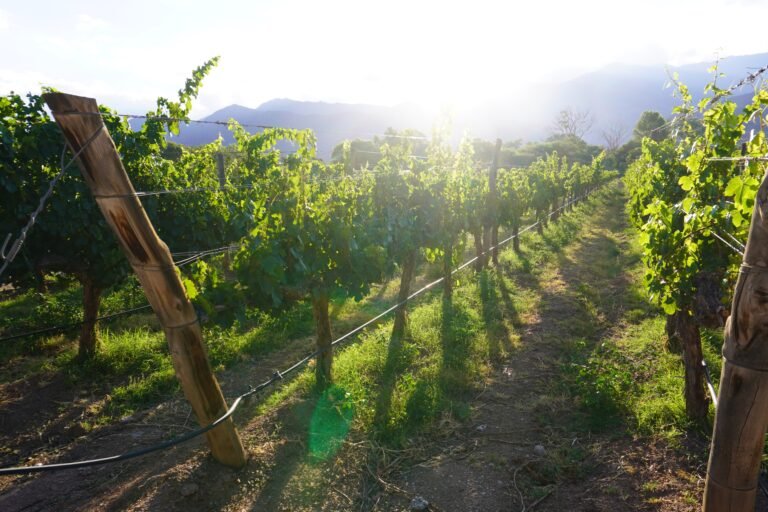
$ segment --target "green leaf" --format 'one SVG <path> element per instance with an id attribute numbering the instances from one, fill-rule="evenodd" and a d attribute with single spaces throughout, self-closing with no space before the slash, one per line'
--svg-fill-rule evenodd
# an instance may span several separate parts
<path id="1" fill-rule="evenodd" d="M 694 186 L 693 179 L 691 176 L 683 176 L 679 178 L 678 183 L 684 191 L 690 191 L 693 187 Z"/>
<path id="2" fill-rule="evenodd" d="M 194 300 L 198 295 L 199 293 L 193 281 L 187 278 L 183 278 L 182 282 L 184 286 L 187 296 L 190 300 Z"/>
<path id="3" fill-rule="evenodd" d="M 740 227 L 743 223 L 744 222 L 744 218 L 740 212 L 739 210 L 733 210 L 731 213 L 731 219 L 733 224 L 736 228 Z"/>
<path id="4" fill-rule="evenodd" d="M 675 313 L 677 311 L 677 307 L 675 303 L 671 302 L 668 303 L 666 302 L 662 304 L 662 308 L 667 315 L 671 315 Z"/>
<path id="5" fill-rule="evenodd" d="M 723 193 L 726 196 L 733 197 L 737 196 L 740 192 L 744 184 L 743 180 L 739 176 L 735 176 L 729 181 Z"/>

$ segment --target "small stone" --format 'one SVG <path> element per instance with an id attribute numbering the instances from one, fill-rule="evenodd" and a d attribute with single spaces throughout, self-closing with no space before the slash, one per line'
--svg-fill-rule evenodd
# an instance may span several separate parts
<path id="1" fill-rule="evenodd" d="M 546 450 L 543 445 L 539 444 L 535 445 L 533 450 L 536 456 L 542 457 L 546 456 Z"/>
<path id="2" fill-rule="evenodd" d="M 193 483 L 189 483 L 182 486 L 180 492 L 182 496 L 187 497 L 188 497 L 198 492 L 198 488 L 199 490 L 198 485 L 197 485 Z"/>
<path id="3" fill-rule="evenodd" d="M 479 425 L 474 429 L 478 432 L 483 432 L 487 429 L 487 425 L 486 424 L 483 424 Z"/>
<path id="4" fill-rule="evenodd" d="M 410 506 L 410 510 L 415 511 L 424 511 L 428 510 L 429 506 L 429 502 L 421 496 L 417 496 L 412 499 Z"/>

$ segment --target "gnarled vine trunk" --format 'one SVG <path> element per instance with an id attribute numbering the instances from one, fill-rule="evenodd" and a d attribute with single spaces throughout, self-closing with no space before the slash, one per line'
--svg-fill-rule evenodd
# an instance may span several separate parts
<path id="1" fill-rule="evenodd" d="M 316 372 L 316 386 L 321 390 L 326 388 L 332 383 L 332 367 L 333 355 L 331 326 L 329 312 L 329 298 L 326 290 L 317 290 L 312 293 L 311 299 L 316 329 L 316 344 L 317 348 L 320 352 L 317 357 Z"/>
<path id="2" fill-rule="evenodd" d="M 96 328 L 96 324 L 101 297 L 102 290 L 94 284 L 93 280 L 85 276 L 81 281 L 83 288 L 83 305 L 84 317 L 79 340 L 79 357 L 84 358 L 90 358 L 96 353 L 98 342 Z"/>
<path id="3" fill-rule="evenodd" d="M 498 251 L 499 253 L 498 243 L 499 226 L 495 225 L 492 227 L 491 238 L 491 244 L 493 248 L 492 251 L 492 261 L 494 265 L 498 265 Z"/>
<path id="4" fill-rule="evenodd" d="M 478 228 L 473 230 L 472 235 L 473 236 L 476 254 L 477 259 L 475 263 L 475 268 L 478 272 L 482 270 L 485 265 L 484 258 L 484 254 L 482 235 L 482 228 Z"/>
<path id="5" fill-rule="evenodd" d="M 401 340 L 405 334 L 406 320 L 406 312 L 407 304 L 403 303 L 408 297 L 410 293 L 410 285 L 414 275 L 416 264 L 418 251 L 414 250 L 407 255 L 403 262 L 401 280 L 398 295 L 398 303 L 402 303 L 395 311 L 394 323 L 393 327 L 392 338 L 397 340 Z"/>
<path id="6" fill-rule="evenodd" d="M 551 217 L 552 221 L 556 221 L 559 217 L 560 213 L 558 210 L 559 206 L 558 207 L 559 203 L 557 198 L 556 197 L 553 201 L 552 208 L 552 215 Z"/>
<path id="7" fill-rule="evenodd" d="M 666 350 L 675 354 L 682 354 L 682 345 L 677 332 L 677 317 L 680 313 L 678 312 L 666 316 L 665 330 L 667 337 L 665 345 Z"/>
<path id="8" fill-rule="evenodd" d="M 453 285 L 452 278 L 453 250 L 453 244 L 449 243 L 444 246 L 443 267 L 443 296 L 445 300 L 450 300 L 452 296 Z"/>
<path id="9" fill-rule="evenodd" d="M 708 402 L 706 394 L 706 387 L 704 369 L 702 363 L 702 353 L 700 332 L 699 327 L 692 316 L 683 311 L 676 315 L 676 332 L 682 347 L 683 359 L 685 370 L 685 381 L 684 392 L 687 417 L 702 424 L 706 421 L 708 410 Z"/>
<path id="10" fill-rule="evenodd" d="M 514 237 L 513 240 L 513 248 L 516 253 L 520 253 L 520 244 L 519 227 L 519 223 L 515 222 L 512 227 L 513 233 L 512 233 Z"/>
<path id="11" fill-rule="evenodd" d="M 536 211 L 536 215 L 538 222 L 537 227 L 537 231 L 540 235 L 543 234 L 543 230 L 546 224 L 546 216 L 542 214 L 542 212 L 538 210 Z"/>

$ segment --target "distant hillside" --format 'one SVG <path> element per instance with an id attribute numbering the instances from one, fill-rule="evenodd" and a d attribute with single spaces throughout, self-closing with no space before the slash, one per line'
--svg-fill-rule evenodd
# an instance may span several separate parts
<path id="1" fill-rule="evenodd" d="M 667 118 L 676 102 L 672 88 L 666 87 L 672 74 L 677 73 L 695 96 L 700 96 L 712 76 L 708 71 L 711 61 L 677 67 L 612 65 L 559 84 L 538 87 L 500 102 L 487 102 L 470 111 L 456 112 L 453 120 L 455 139 L 467 132 L 472 137 L 533 140 L 543 139 L 550 134 L 552 121 L 559 110 L 569 107 L 578 110 L 589 110 L 597 122 L 585 138 L 591 143 L 602 143 L 601 130 L 617 125 L 623 126 L 628 135 L 643 110 L 657 110 Z M 293 128 L 311 128 L 318 137 L 318 153 L 321 158 L 329 158 L 332 150 L 340 141 L 351 138 L 369 139 L 391 127 L 399 130 L 413 128 L 429 134 L 434 120 L 433 115 L 413 105 L 405 104 L 391 107 L 371 105 L 297 101 L 289 99 L 273 99 L 255 109 L 233 104 L 212 114 L 205 119 L 226 121 L 233 118 L 244 124 L 279 126 Z M 768 53 L 753 55 L 721 59 L 719 70 L 727 75 L 722 81 L 722 86 L 729 86 L 756 69 L 768 64 Z M 191 145 L 197 145 L 211 142 L 221 135 L 228 145 L 233 139 L 224 127 L 197 124 L 183 127 L 175 142 Z M 740 92 L 740 102 L 747 101 L 746 90 Z"/>
<path id="2" fill-rule="evenodd" d="M 416 128 L 428 132 L 431 128 L 432 121 L 431 117 L 410 106 L 390 107 L 367 105 L 337 104 L 318 102 L 303 102 L 285 99 L 270 101 L 254 109 L 236 105 L 232 105 L 211 114 L 205 120 L 224 120 L 235 119 L 242 124 L 276 126 L 291 128 L 312 129 L 318 138 L 318 155 L 323 158 L 329 158 L 333 147 L 341 141 L 352 138 L 371 138 L 376 135 L 381 135 L 389 126 L 398 129 Z M 226 127 L 197 124 L 193 124 L 182 128 L 179 136 L 174 138 L 175 142 L 191 145 L 197 145 L 211 142 L 221 135 L 227 145 L 234 141 Z"/>

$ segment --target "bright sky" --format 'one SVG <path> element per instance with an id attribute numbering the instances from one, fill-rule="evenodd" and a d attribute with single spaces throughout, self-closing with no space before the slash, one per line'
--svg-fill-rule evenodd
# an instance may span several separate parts
<path id="1" fill-rule="evenodd" d="M 45 84 L 64 91 L 91 96 L 122 111 L 144 111 L 158 95 L 173 96 L 193 68 L 214 55 L 222 56 L 218 67 L 207 80 L 192 115 L 199 118 L 233 102 L 252 107 L 273 98 L 390 104 L 409 101 L 433 105 L 452 103 L 456 105 L 513 94 L 521 87 L 591 70 L 613 62 L 652 64 L 712 60 L 717 52 L 722 56 L 766 52 L 768 43 L 759 27 L 747 28 L 748 21 L 768 18 L 767 0 L 553 0 L 503 1 L 337 0 L 231 1 L 161 0 L 44 2 L 0 0 L 0 45 L 4 49 L 0 67 L 0 93 L 38 91 Z"/>

